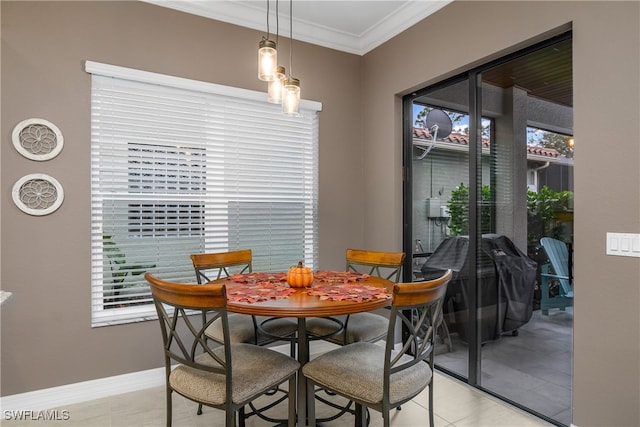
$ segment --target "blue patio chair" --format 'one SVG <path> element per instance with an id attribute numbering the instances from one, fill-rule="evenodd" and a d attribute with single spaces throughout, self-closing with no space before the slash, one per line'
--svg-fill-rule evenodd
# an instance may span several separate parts
<path id="1" fill-rule="evenodd" d="M 540 307 L 543 315 L 548 315 L 548 309 L 557 308 L 563 311 L 568 307 L 573 306 L 573 285 L 571 282 L 569 272 L 569 259 L 567 247 L 564 242 L 548 237 L 543 237 L 540 241 L 550 262 L 541 266 L 541 302 Z M 554 279 L 559 283 L 559 291 L 558 295 L 551 297 L 549 292 L 551 280 Z M 554 271 L 551 273 L 549 267 Z"/>

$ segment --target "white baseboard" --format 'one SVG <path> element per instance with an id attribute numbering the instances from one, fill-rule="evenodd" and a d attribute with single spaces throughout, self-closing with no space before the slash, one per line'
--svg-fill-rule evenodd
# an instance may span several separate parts
<path id="1" fill-rule="evenodd" d="M 160 386 L 164 384 L 165 367 L 93 380 L 23 393 L 19 394 L 0 397 L 0 411 L 23 410 L 42 410 L 63 407 L 67 405 L 93 400 L 119 394 Z"/>
<path id="2" fill-rule="evenodd" d="M 0 414 L 4 411 L 35 410 L 43 410 L 63 407 L 69 405 L 116 395 L 164 385 L 165 381 L 164 367 L 132 373 L 98 379 L 12 395 L 0 397 Z M 322 341 L 315 341 L 310 343 L 310 354 L 320 354 L 337 346 L 330 343 Z M 285 344 L 269 348 L 288 355 L 291 347 Z"/>

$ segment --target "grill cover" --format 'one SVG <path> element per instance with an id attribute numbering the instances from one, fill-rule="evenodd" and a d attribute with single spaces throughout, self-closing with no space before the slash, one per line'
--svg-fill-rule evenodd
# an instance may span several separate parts
<path id="1" fill-rule="evenodd" d="M 537 263 L 528 257 L 514 245 L 512 241 L 505 236 L 496 234 L 486 234 L 482 236 L 481 253 L 478 262 L 479 300 L 482 342 L 498 339 L 503 333 L 514 331 L 529 321 L 532 315 L 534 290 L 537 273 Z M 451 331 L 459 332 L 462 339 L 467 339 L 467 328 L 470 275 L 467 256 L 469 247 L 469 240 L 467 236 L 458 236 L 445 239 L 428 259 L 422 267 L 422 273 L 426 280 L 438 277 L 447 269 L 453 269 L 453 277 L 448 287 L 444 308 L 445 318 Z"/>

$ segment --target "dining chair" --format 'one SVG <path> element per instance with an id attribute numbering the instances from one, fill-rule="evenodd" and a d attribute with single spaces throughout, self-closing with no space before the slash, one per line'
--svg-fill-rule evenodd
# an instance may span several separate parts
<path id="1" fill-rule="evenodd" d="M 229 314 L 231 341 L 263 345 L 276 341 L 278 336 L 290 342 L 297 331 L 297 321 L 287 318 L 266 318 L 237 314 Z M 195 254 L 190 255 L 196 275 L 197 282 L 201 284 L 236 274 L 252 273 L 252 249 L 246 249 L 237 251 Z M 206 336 L 218 342 L 223 342 L 223 331 L 221 321 L 212 323 L 206 331 Z M 259 332 L 259 324 L 263 329 L 268 335 Z M 292 357 L 295 346 L 292 341 Z"/>
<path id="2" fill-rule="evenodd" d="M 312 337 L 325 340 L 340 345 L 344 345 L 355 342 L 374 342 L 384 338 L 387 332 L 388 322 L 387 318 L 380 314 L 367 312 L 333 317 L 341 322 L 344 326 L 341 331 L 336 329 L 336 322 L 330 318 L 313 318 L 307 319 L 306 326 L 307 333 Z M 405 254 L 401 252 L 383 252 L 353 249 L 346 249 L 346 270 L 351 272 L 362 273 L 383 278 L 395 282 L 399 281 Z"/>
<path id="3" fill-rule="evenodd" d="M 385 346 L 367 342 L 358 342 L 339 347 L 319 356 L 303 366 L 302 371 L 307 380 L 308 426 L 316 426 L 315 411 L 315 388 L 319 387 L 355 402 L 355 426 L 366 426 L 366 407 L 381 412 L 384 427 L 390 427 L 390 410 L 412 399 L 428 387 L 429 423 L 434 427 L 433 392 L 433 381 L 435 332 L 440 320 L 446 288 L 452 276 L 452 271 L 448 270 L 440 277 L 426 282 L 398 283 L 394 285 Z M 403 341 L 396 346 L 396 328 L 402 324 Z"/>
<path id="4" fill-rule="evenodd" d="M 280 339 L 290 343 L 290 357 L 295 357 L 296 344 L 295 339 L 297 331 L 297 321 L 287 318 L 271 318 L 237 314 L 229 314 L 229 334 L 231 343 L 245 343 L 257 345 L 267 345 Z M 206 283 L 235 274 L 252 273 L 252 249 L 244 249 L 235 251 L 195 254 L 190 255 L 198 284 Z M 220 343 L 224 343 L 224 330 L 222 322 L 218 319 L 213 321 L 205 331 L 206 337 Z M 244 418 L 253 415 L 264 417 L 263 412 L 267 409 L 283 400 L 286 396 L 282 396 L 280 400 L 259 408 L 255 407 L 253 403 L 249 404 L 250 412 L 241 414 L 241 425 L 244 426 Z M 207 312 L 202 312 L 203 324 L 207 322 Z M 197 415 L 202 414 L 202 405 L 198 405 Z"/>
<path id="5" fill-rule="evenodd" d="M 172 423 L 172 397 L 173 391 L 192 401 L 225 411 L 225 427 L 235 427 L 236 413 L 241 416 L 241 425 L 244 421 L 243 413 L 245 405 L 288 382 L 288 426 L 293 427 L 295 423 L 295 409 L 296 373 L 301 365 L 295 359 L 265 347 L 243 343 L 233 343 L 230 336 L 229 317 L 227 312 L 225 286 L 214 284 L 197 285 L 166 282 L 146 272 L 145 277 L 150 286 L 161 329 L 164 349 L 166 384 L 166 426 L 170 427 Z M 222 343 L 214 343 L 211 347 L 204 333 L 216 320 L 222 324 L 223 338 Z M 197 312 L 206 311 L 208 320 L 202 325 Z"/>

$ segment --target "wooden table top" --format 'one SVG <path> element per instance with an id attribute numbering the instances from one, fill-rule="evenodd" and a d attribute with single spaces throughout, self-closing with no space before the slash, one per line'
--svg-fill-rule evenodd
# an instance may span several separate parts
<path id="1" fill-rule="evenodd" d="M 309 295 L 306 288 L 299 288 L 286 298 L 274 299 L 250 303 L 242 301 L 227 301 L 227 307 L 228 311 L 236 313 L 261 316 L 282 317 L 323 317 L 350 314 L 375 310 L 389 305 L 391 300 L 382 298 L 368 300 L 360 302 L 345 300 L 339 301 L 322 299 L 317 296 Z M 356 285 L 367 285 L 386 289 L 390 295 L 395 282 L 376 277 L 368 277 L 367 279 L 358 281 Z M 211 282 L 232 287 L 236 283 L 230 278 L 224 278 Z"/>

